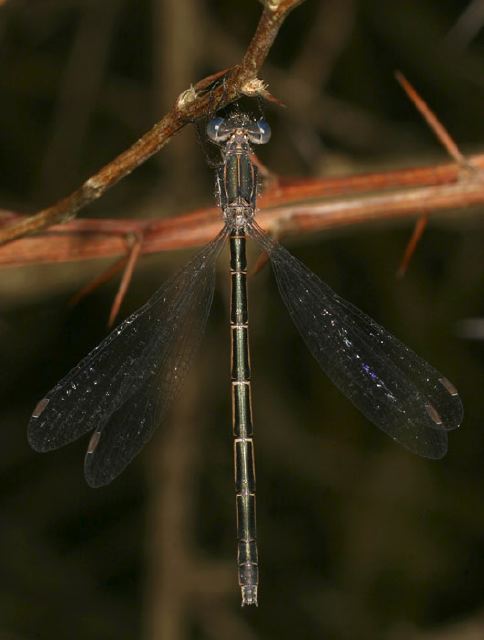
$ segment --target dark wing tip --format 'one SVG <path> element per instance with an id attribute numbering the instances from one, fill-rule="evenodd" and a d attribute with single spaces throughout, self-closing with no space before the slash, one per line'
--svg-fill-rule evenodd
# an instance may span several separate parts
<path id="1" fill-rule="evenodd" d="M 35 407 L 29 422 L 27 430 L 27 440 L 32 449 L 41 453 L 50 451 L 58 447 L 54 444 L 49 436 L 45 428 L 46 421 L 41 419 L 42 416 L 49 403 L 49 398 L 45 397 L 39 401 Z"/>
<path id="2" fill-rule="evenodd" d="M 98 488 L 109 484 L 123 471 L 127 464 L 119 464 L 118 460 L 114 465 L 109 463 L 109 447 L 104 446 L 98 450 L 99 445 L 103 443 L 102 436 L 102 431 L 96 430 L 92 435 L 89 442 L 84 461 L 84 474 L 86 482 L 92 488 Z"/>
<path id="3" fill-rule="evenodd" d="M 448 430 L 453 430 L 459 428 L 463 422 L 464 414 L 463 404 L 456 388 L 446 377 L 440 377 L 438 381 L 446 394 L 446 411 L 443 415 L 442 425 L 436 424 L 437 427 L 442 426 L 443 429 Z"/>

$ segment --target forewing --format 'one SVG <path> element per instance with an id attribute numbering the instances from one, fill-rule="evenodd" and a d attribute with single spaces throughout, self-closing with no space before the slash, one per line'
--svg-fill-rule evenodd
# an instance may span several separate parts
<path id="1" fill-rule="evenodd" d="M 462 405 L 456 390 L 446 378 L 361 311 L 341 298 L 292 255 L 255 226 L 250 233 L 268 252 L 281 296 L 295 324 L 311 352 L 327 375 L 367 418 L 393 438 L 415 453 L 430 458 L 442 458 L 447 450 L 447 431 L 460 425 L 463 415 Z"/>
<path id="2" fill-rule="evenodd" d="M 157 424 L 154 420 L 163 418 L 178 390 L 204 329 L 213 297 L 216 259 L 226 237 L 225 229 L 180 271 L 155 293 L 149 301 L 129 317 L 58 383 L 37 406 L 29 423 L 28 438 L 32 447 L 40 452 L 58 448 L 95 429 L 97 434 L 90 443 L 92 461 L 85 467 L 95 469 L 98 456 L 104 455 L 106 460 L 120 460 L 116 464 L 112 463 L 113 473 L 106 473 L 107 483 L 120 472 L 149 438 Z M 162 403 L 157 411 L 141 407 L 141 396 L 148 398 L 151 391 L 162 391 L 163 396 L 156 400 Z M 105 450 L 109 439 L 114 443 L 112 453 Z M 144 416 L 145 420 L 136 425 L 136 420 Z M 99 468 L 92 476 L 98 478 Z"/>

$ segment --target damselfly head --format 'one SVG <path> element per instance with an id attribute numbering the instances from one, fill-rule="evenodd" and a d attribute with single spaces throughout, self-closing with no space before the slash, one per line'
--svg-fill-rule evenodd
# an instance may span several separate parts
<path id="1" fill-rule="evenodd" d="M 246 137 L 251 144 L 264 144 L 268 142 L 271 136 L 271 128 L 267 121 L 261 118 L 257 120 L 251 118 L 244 114 L 239 113 L 235 113 L 226 118 L 218 117 L 211 119 L 207 124 L 206 129 L 206 133 L 209 139 L 217 144 L 225 143 L 232 135 L 237 134 Z"/>

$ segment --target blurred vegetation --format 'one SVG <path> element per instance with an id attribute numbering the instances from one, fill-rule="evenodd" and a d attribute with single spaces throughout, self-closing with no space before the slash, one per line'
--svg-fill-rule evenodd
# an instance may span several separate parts
<path id="1" fill-rule="evenodd" d="M 341 294 L 365 310 L 449 376 L 461 392 L 467 412 L 463 429 L 451 435 L 449 455 L 439 463 L 414 458 L 369 424 L 324 377 L 300 340 L 279 300 L 269 270 L 252 279 L 250 290 L 261 570 L 260 607 L 240 611 L 234 554 L 235 535 L 229 390 L 226 262 L 220 261 L 219 287 L 204 344 L 172 422 L 114 484 L 99 491 L 87 488 L 81 472 L 86 441 L 45 456 L 30 451 L 25 438 L 26 424 L 36 401 L 105 335 L 105 326 L 116 283 L 104 286 L 73 309 L 68 298 L 106 263 L 4 269 L 0 275 L 0 640 L 47 639 L 321 638 L 338 640 L 463 639 L 484 637 L 484 426 L 484 348 L 481 336 L 463 336 L 462 321 L 484 315 L 483 217 L 457 215 L 431 222 L 404 281 L 394 275 L 411 230 L 408 225 L 357 228 L 291 242 L 291 250 Z M 17 211 L 34 211 L 69 192 L 145 132 L 190 83 L 237 61 L 253 33 L 262 6 L 254 0 L 7 0 L 0 5 L 0 206 Z M 394 0 L 307 0 L 285 23 L 262 75 L 287 109 L 268 106 L 267 116 L 273 126 L 273 140 L 260 154 L 267 167 L 282 175 L 349 173 L 448 160 L 393 78 L 394 69 L 403 71 L 437 113 L 465 152 L 482 150 L 484 141 L 484 12 L 482 0 Z M 193 131 L 186 129 L 163 152 L 131 175 L 81 215 L 114 217 L 169 216 L 213 201 L 212 177 Z M 188 256 L 180 252 L 143 259 L 123 308 L 124 315 L 139 306 Z"/>

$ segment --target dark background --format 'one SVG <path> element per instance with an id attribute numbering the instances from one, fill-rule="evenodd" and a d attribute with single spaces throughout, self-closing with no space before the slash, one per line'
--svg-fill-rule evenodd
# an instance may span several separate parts
<path id="1" fill-rule="evenodd" d="M 36 401 L 104 336 L 116 282 L 105 285 L 73 309 L 68 299 L 108 262 L 2 269 L 0 282 L 0 640 L 54 639 L 317 638 L 341 640 L 462 639 L 484 637 L 484 346 L 464 320 L 484 315 L 482 212 L 456 211 L 454 216 L 432 220 L 404 281 L 394 277 L 412 225 L 369 226 L 291 239 L 289 248 L 336 290 L 369 313 L 446 374 L 460 390 L 467 412 L 462 430 L 450 435 L 449 455 L 436 463 L 410 455 L 367 422 L 321 373 L 287 317 L 268 269 L 250 282 L 254 406 L 256 430 L 261 591 L 259 609 L 240 610 L 236 573 L 229 376 L 228 287 L 226 256 L 221 259 L 216 297 L 205 340 L 171 421 L 119 479 L 105 489 L 89 490 L 81 472 L 86 440 L 45 456 L 29 450 L 25 427 Z M 262 5 L 254 0 L 8 0 L 0 5 L 0 207 L 32 212 L 66 194 L 144 133 L 192 82 L 238 61 L 256 26 Z M 307 0 L 285 22 L 261 76 L 287 108 L 269 107 L 266 114 L 273 127 L 273 140 L 259 155 L 271 170 L 285 176 L 344 174 L 442 162 L 448 159 L 393 78 L 394 69 L 402 70 L 435 110 L 466 153 L 482 150 L 484 135 L 483 0 L 397 0 L 386 3 L 368 0 Z M 81 215 L 120 218 L 172 216 L 213 202 L 212 177 L 193 131 L 187 128 L 161 154 L 140 168 Z M 142 303 L 191 253 L 178 252 L 142 259 L 122 311 L 123 317 Z"/>

